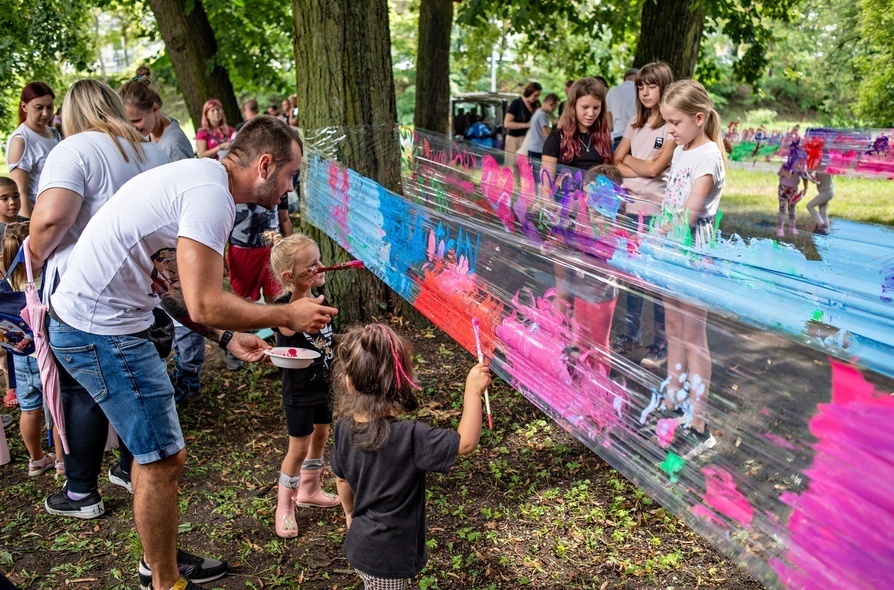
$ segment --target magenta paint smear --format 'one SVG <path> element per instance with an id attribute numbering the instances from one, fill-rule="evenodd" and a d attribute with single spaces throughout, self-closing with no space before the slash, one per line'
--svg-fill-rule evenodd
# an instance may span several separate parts
<path id="1" fill-rule="evenodd" d="M 481 188 L 488 204 L 507 230 L 513 231 L 514 221 L 512 210 L 512 196 L 515 190 L 513 169 L 506 167 L 501 167 L 493 157 L 488 154 L 484 157 L 482 165 L 482 173 Z"/>
<path id="2" fill-rule="evenodd" d="M 752 505 L 738 489 L 731 474 L 724 469 L 712 466 L 706 466 L 701 471 L 705 478 L 706 490 L 703 497 L 704 504 L 721 514 L 745 527 L 750 527 L 754 513 Z"/>
<path id="3" fill-rule="evenodd" d="M 793 444 L 788 441 L 777 435 L 768 433 L 764 433 L 763 437 L 777 445 L 784 448 L 791 450 L 795 450 L 798 448 Z"/>
<path id="4" fill-rule="evenodd" d="M 790 542 L 783 558 L 769 562 L 785 586 L 804 590 L 839 588 L 858 590 L 890 587 L 894 570 L 894 496 L 891 491 L 894 480 L 894 397 L 877 391 L 856 369 L 832 360 L 832 402 L 818 405 L 819 411 L 809 423 L 810 432 L 819 440 L 814 444 L 815 458 L 810 468 L 803 473 L 811 479 L 802 494 L 784 493 L 780 499 L 793 508 L 789 523 Z"/>
<path id="5" fill-rule="evenodd" d="M 661 448 L 666 448 L 671 445 L 675 437 L 675 432 L 680 423 L 677 418 L 658 419 L 655 431 L 658 438 L 658 443 Z"/>
<path id="6" fill-rule="evenodd" d="M 512 302 L 515 313 L 504 318 L 496 328 L 497 346 L 503 350 L 506 359 L 505 370 L 511 375 L 513 387 L 522 389 L 564 418 L 570 426 L 594 440 L 600 440 L 603 446 L 610 446 L 609 434 L 621 426 L 630 401 L 624 383 L 613 382 L 600 364 L 595 367 L 587 360 L 595 351 L 586 351 L 577 358 L 573 358 L 566 352 L 575 340 L 576 326 L 570 318 L 570 310 L 560 311 L 563 303 L 554 301 L 556 290 L 551 288 L 541 297 L 534 297 L 532 293 L 526 292 L 531 303 L 522 303 L 517 293 Z"/>

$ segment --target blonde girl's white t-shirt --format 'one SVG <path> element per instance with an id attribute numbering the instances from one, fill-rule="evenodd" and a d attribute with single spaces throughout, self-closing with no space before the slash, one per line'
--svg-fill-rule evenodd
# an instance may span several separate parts
<path id="1" fill-rule="evenodd" d="M 235 203 L 229 191 L 226 170 L 218 161 L 205 158 L 181 160 L 143 173 L 125 184 L 92 219 L 82 234 L 69 259 L 68 266 L 52 299 L 53 307 L 61 320 L 79 330 L 98 335 L 120 335 L 141 332 L 152 324 L 154 309 L 171 286 L 179 281 L 176 254 L 179 237 L 185 237 L 207 246 L 222 256 L 235 218 Z"/>
<path id="2" fill-rule="evenodd" d="M 116 142 L 123 146 L 129 161 L 125 162 L 115 140 L 103 132 L 89 131 L 73 135 L 60 142 L 46 158 L 38 194 L 52 188 L 67 189 L 82 197 L 83 201 L 75 221 L 63 236 L 61 241 L 46 263 L 47 283 L 44 293 L 46 299 L 55 289 L 57 276 L 61 276 L 67 267 L 67 261 L 76 243 L 90 220 L 121 186 L 140 173 L 168 162 L 167 156 L 154 144 L 147 142 L 141 144 L 144 154 L 142 160 L 138 159 L 134 146 L 125 140 L 118 138 Z"/>
<path id="3" fill-rule="evenodd" d="M 627 206 L 628 213 L 636 214 L 641 212 L 645 215 L 656 215 L 660 210 L 660 206 L 665 196 L 667 181 L 667 169 L 657 176 L 653 178 L 642 177 L 624 178 L 622 186 L 632 193 L 637 202 Z M 653 161 L 669 141 L 673 141 L 668 132 L 666 123 L 657 128 L 653 128 L 648 124 L 638 128 L 633 128 L 632 121 L 627 126 L 623 136 L 630 142 L 630 154 L 635 158 L 646 161 Z"/>
<path id="4" fill-rule="evenodd" d="M 663 207 L 675 212 L 682 212 L 690 195 L 694 181 L 704 176 L 711 176 L 713 185 L 702 209 L 698 214 L 701 219 L 709 218 L 717 214 L 722 190 L 725 179 L 725 172 L 723 156 L 718 145 L 712 140 L 700 146 L 685 151 L 681 145 L 676 147 L 671 163 L 667 181 L 666 194 Z"/>
<path id="5" fill-rule="evenodd" d="M 61 142 L 56 129 L 50 128 L 54 137 L 47 137 L 32 130 L 23 122 L 11 135 L 7 144 L 7 155 L 9 152 L 9 148 L 14 138 L 19 137 L 24 141 L 24 151 L 20 160 L 15 163 L 7 161 L 10 172 L 15 169 L 19 169 L 29 174 L 28 197 L 33 206 L 38 194 L 40 180 L 45 161 L 55 146 Z"/>

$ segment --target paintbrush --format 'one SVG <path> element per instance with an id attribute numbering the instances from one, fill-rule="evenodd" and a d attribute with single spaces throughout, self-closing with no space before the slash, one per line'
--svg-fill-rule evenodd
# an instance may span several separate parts
<path id="1" fill-rule="evenodd" d="M 472 322 L 479 364 L 483 363 L 484 361 L 481 345 L 480 332 L 480 323 L 478 317 L 473 317 Z M 489 401 L 488 389 L 486 388 L 484 392 L 484 396 L 488 425 L 491 430 L 493 429 L 493 421 Z"/>
<path id="2" fill-rule="evenodd" d="M 318 268 L 314 270 L 317 273 L 327 272 L 353 268 L 364 268 L 364 262 L 360 260 L 354 260 L 327 267 Z"/>

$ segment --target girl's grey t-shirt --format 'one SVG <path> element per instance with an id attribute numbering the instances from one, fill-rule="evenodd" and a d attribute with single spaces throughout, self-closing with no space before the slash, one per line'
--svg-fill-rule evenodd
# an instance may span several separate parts
<path id="1" fill-rule="evenodd" d="M 168 157 L 171 162 L 192 158 L 195 156 L 193 147 L 176 119 L 171 118 L 171 124 L 166 128 L 156 144 Z"/>

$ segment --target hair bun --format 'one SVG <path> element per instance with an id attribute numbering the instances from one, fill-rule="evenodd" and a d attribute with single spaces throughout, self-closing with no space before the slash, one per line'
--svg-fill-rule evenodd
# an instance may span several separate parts
<path id="1" fill-rule="evenodd" d="M 134 80 L 144 81 L 151 84 L 151 73 L 150 68 L 145 66 L 141 66 L 137 68 L 135 75 Z"/>

